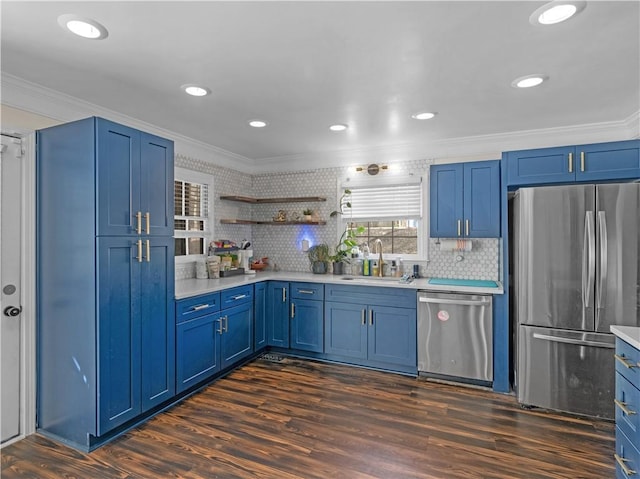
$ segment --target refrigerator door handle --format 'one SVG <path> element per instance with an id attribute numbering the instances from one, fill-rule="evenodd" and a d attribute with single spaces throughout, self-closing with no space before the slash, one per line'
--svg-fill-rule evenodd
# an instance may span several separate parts
<path id="1" fill-rule="evenodd" d="M 596 306 L 599 310 L 604 307 L 606 300 L 606 290 L 605 285 L 607 280 L 608 260 L 607 251 L 608 253 L 608 240 L 606 219 L 606 215 L 604 211 L 598 211 L 597 221 L 598 219 L 598 235 L 600 247 L 600 259 L 599 282 L 597 289 L 597 297 Z"/>
<path id="2" fill-rule="evenodd" d="M 605 348 L 614 349 L 616 345 L 608 343 L 597 341 L 590 341 L 570 338 L 564 337 L 547 335 L 538 333 L 534 333 L 533 336 L 536 339 L 546 340 L 549 341 L 569 344 L 573 344 L 581 346 L 588 346 Z"/>
<path id="3" fill-rule="evenodd" d="M 595 242 L 594 219 L 594 211 L 587 211 L 585 215 L 585 227 L 584 234 L 583 257 L 582 280 L 582 293 L 584 308 L 590 307 L 592 300 L 591 296 L 593 292 L 595 279 Z"/>

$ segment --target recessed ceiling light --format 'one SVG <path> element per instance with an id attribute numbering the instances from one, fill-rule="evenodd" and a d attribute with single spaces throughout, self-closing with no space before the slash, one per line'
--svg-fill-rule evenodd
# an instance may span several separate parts
<path id="1" fill-rule="evenodd" d="M 344 124 L 335 124 L 333 125 L 332 125 L 328 128 L 332 131 L 343 131 L 347 129 L 348 127 L 348 125 Z"/>
<path id="2" fill-rule="evenodd" d="M 58 24 L 62 27 L 79 36 L 89 39 L 105 39 L 108 35 L 108 31 L 103 25 L 92 19 L 73 14 L 63 14 L 58 17 Z"/>
<path id="3" fill-rule="evenodd" d="M 549 78 L 547 76 L 538 74 L 529 75 L 517 78 L 510 84 L 514 87 L 519 88 L 528 88 L 537 86 L 541 84 Z"/>
<path id="4" fill-rule="evenodd" d="M 210 89 L 198 85 L 192 84 L 186 84 L 181 86 L 181 87 L 188 95 L 200 97 L 210 94 Z"/>
<path id="5" fill-rule="evenodd" d="M 249 125 L 255 128 L 262 128 L 266 126 L 267 124 L 268 123 L 262 120 L 255 119 L 248 121 Z"/>
<path id="6" fill-rule="evenodd" d="M 586 2 L 581 0 L 576 1 L 572 0 L 556 0 L 542 6 L 534 11 L 529 18 L 530 22 L 535 25 L 550 25 L 562 22 L 567 20 L 584 9 L 586 5 Z"/>
<path id="7" fill-rule="evenodd" d="M 411 115 L 413 116 L 411 117 L 418 120 L 424 120 L 431 119 L 435 117 L 436 113 L 430 112 L 422 112 Z"/>

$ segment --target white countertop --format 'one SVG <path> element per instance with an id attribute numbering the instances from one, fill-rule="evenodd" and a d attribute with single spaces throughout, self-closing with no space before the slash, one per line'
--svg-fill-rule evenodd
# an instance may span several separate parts
<path id="1" fill-rule="evenodd" d="M 610 328 L 611 332 L 616 336 L 634 347 L 640 350 L 640 327 L 628 326 L 621 326 L 612 325 Z"/>
<path id="2" fill-rule="evenodd" d="M 275 280 L 280 281 L 293 281 L 349 285 L 361 285 L 445 292 L 451 292 L 483 294 L 503 294 L 503 285 L 498 281 L 498 287 L 441 286 L 428 284 L 428 278 L 415 279 L 410 283 L 400 283 L 399 279 L 386 277 L 382 278 L 358 276 L 352 277 L 344 275 L 320 274 L 293 272 L 282 272 L 260 272 L 217 279 L 189 279 L 176 281 L 175 288 L 175 299 L 181 299 L 222 290 L 237 286 L 252 284 L 263 281 Z"/>

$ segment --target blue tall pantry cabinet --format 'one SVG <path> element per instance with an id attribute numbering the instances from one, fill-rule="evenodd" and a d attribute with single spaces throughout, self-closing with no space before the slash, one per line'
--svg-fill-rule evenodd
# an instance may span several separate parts
<path id="1" fill-rule="evenodd" d="M 37 427 L 40 432 L 83 450 L 93 449 L 175 395 L 174 249 L 173 230 L 173 142 L 99 118 L 93 117 L 37 131 Z"/>

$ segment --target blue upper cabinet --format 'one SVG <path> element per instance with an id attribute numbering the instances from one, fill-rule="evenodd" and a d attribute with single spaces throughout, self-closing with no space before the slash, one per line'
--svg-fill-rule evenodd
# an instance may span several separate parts
<path id="1" fill-rule="evenodd" d="M 640 179 L 640 139 L 631 141 L 613 142 L 600 144 L 584 145 L 576 147 L 576 181 L 600 181 L 624 179 Z"/>
<path id="2" fill-rule="evenodd" d="M 97 234 L 103 236 L 144 234 L 145 235 L 173 235 L 173 142 L 121 125 L 96 117 L 96 134 L 98 201 L 98 215 Z"/>
<path id="3" fill-rule="evenodd" d="M 506 160 L 507 174 L 507 186 L 519 186 L 594 181 L 622 180 L 640 178 L 640 140 L 626 141 L 574 146 L 515 151 L 505 153 L 502 158 Z"/>
<path id="4" fill-rule="evenodd" d="M 500 162 L 496 160 L 487 161 L 438 165 L 432 166 L 430 170 L 430 232 L 432 237 L 447 238 L 500 237 Z"/>

